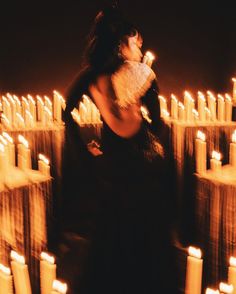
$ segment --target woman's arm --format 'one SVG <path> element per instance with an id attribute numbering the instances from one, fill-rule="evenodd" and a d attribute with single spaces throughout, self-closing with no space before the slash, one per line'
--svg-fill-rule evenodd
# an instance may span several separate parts
<path id="1" fill-rule="evenodd" d="M 116 102 L 116 98 L 114 90 L 112 84 L 110 76 L 104 75 L 105 76 L 100 76 L 94 84 L 90 85 L 89 90 L 92 96 L 94 101 L 98 108 L 103 118 L 109 127 L 118 135 L 125 138 L 129 138 L 135 135 L 138 131 L 140 127 L 142 119 L 140 109 L 140 104 L 138 100 L 136 103 L 130 105 L 126 108 L 120 108 Z"/>

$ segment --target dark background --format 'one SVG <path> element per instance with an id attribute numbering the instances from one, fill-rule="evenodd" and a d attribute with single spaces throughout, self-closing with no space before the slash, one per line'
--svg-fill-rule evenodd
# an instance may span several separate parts
<path id="1" fill-rule="evenodd" d="M 206 1 L 193 1 L 183 2 L 179 1 L 165 2 L 150 0 L 140 1 L 124 0 L 119 2 L 126 15 L 140 28 L 144 39 L 143 50 L 151 49 L 158 56 L 158 60 L 154 63 L 153 68 L 157 74 L 161 93 L 168 96 L 172 92 L 180 96 L 186 88 L 193 91 L 202 90 L 211 90 L 217 92 L 227 92 L 232 93 L 232 83 L 231 79 L 236 73 L 236 32 L 235 11 L 232 5 L 226 2 Z M 55 88 L 64 95 L 69 84 L 79 69 L 87 33 L 97 12 L 107 1 L 90 1 L 81 0 L 57 2 L 51 1 L 46 2 L 38 1 L 25 2 L 19 1 L 15 3 L 9 0 L 0 10 L 0 95 L 9 92 L 19 95 L 30 93 L 35 94 L 45 94 L 50 95 Z"/>

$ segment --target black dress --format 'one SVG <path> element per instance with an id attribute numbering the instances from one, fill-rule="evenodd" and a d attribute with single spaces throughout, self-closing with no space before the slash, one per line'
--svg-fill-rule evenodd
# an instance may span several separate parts
<path id="1" fill-rule="evenodd" d="M 168 130 L 163 123 L 155 120 L 159 113 L 151 113 L 159 110 L 156 96 L 153 101 L 153 96 L 155 88 L 151 88 L 142 100 L 150 111 L 150 115 L 153 120 L 151 124 L 144 119 L 138 133 L 130 139 L 124 139 L 114 133 L 104 121 L 101 139 L 101 147 L 103 154 L 92 159 L 93 165 L 93 177 L 82 193 L 86 199 L 75 204 L 70 204 L 70 208 L 67 212 L 71 219 L 74 210 L 78 209 L 73 221 L 77 225 L 75 230 L 78 235 L 83 235 L 88 241 L 86 256 L 83 260 L 83 265 L 77 265 L 72 273 L 77 278 L 73 279 L 71 293 L 84 294 L 127 294 L 178 293 L 176 259 L 171 237 L 174 201 L 173 194 L 173 185 L 171 175 L 171 162 L 168 150 Z M 78 246 L 71 256 L 71 261 L 77 262 L 81 260 L 80 254 L 85 254 Z M 76 180 L 86 183 L 85 176 L 81 174 Z M 86 221 L 82 221 L 80 213 L 84 214 L 87 208 Z M 90 233 L 87 235 L 84 224 L 88 225 Z M 90 211 L 84 203 L 90 203 Z M 89 187 L 90 196 L 86 196 L 88 192 Z M 64 271 L 60 271 L 61 277 Z"/>

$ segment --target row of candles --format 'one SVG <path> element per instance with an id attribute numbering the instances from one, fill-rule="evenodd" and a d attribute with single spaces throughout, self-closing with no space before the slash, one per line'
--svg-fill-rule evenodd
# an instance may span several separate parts
<path id="1" fill-rule="evenodd" d="M 195 140 L 195 146 L 196 171 L 198 173 L 202 173 L 206 172 L 207 164 L 207 154 L 206 141 L 206 137 L 204 133 L 198 130 L 197 132 L 197 136 Z M 212 150 L 212 157 L 210 160 L 210 169 L 215 172 L 220 172 L 222 167 L 221 154 L 218 152 L 214 150 L 213 152 Z M 232 142 L 230 143 L 229 158 L 229 164 L 234 167 L 236 167 L 236 130 L 235 130 L 232 135 Z"/>
<path id="2" fill-rule="evenodd" d="M 187 294 L 202 294 L 202 280 L 203 262 L 201 249 L 190 246 L 188 250 L 187 265 L 186 269 L 185 292 Z M 229 260 L 228 275 L 228 279 L 227 283 L 223 282 L 219 283 L 219 289 L 215 289 L 207 288 L 204 294 L 214 294 L 227 293 L 236 294 L 236 258 L 231 256 Z"/>
<path id="3" fill-rule="evenodd" d="M 62 109 L 65 109 L 65 101 L 61 94 L 55 90 L 53 92 L 53 103 L 48 96 L 42 96 L 37 95 L 35 100 L 29 93 L 26 97 L 22 96 L 20 99 L 18 96 L 8 93 L 0 99 L 1 122 L 4 127 L 8 129 L 17 128 L 34 128 L 39 124 L 44 126 L 52 124 L 54 122 L 58 123 L 62 123 Z"/>
<path id="4" fill-rule="evenodd" d="M 6 132 L 2 132 L 0 136 L 0 174 L 8 174 L 11 168 L 14 168 L 16 165 L 16 154 L 15 145 L 12 137 Z M 18 142 L 17 147 L 17 167 L 23 170 L 28 170 L 32 169 L 31 152 L 28 141 L 26 140 L 24 136 L 20 135 L 18 137 L 19 144 Z M 38 170 L 47 177 L 50 176 L 50 169 L 49 160 L 42 154 L 38 154 Z"/>
<path id="5" fill-rule="evenodd" d="M 102 123 L 99 110 L 98 110 L 96 106 L 87 95 L 84 94 L 82 97 L 82 101 L 79 103 L 78 108 L 74 108 L 71 114 L 76 122 L 80 125 L 89 124 L 100 124 Z"/>
<path id="6" fill-rule="evenodd" d="M 20 255 L 15 251 L 11 251 L 11 263 L 11 268 L 7 267 L 0 263 L 0 294 L 14 294 L 12 293 L 21 294 L 32 294 L 31 285 L 29 275 L 28 266 L 25 262 L 24 256 Z M 40 284 L 41 294 L 66 294 L 67 290 L 67 284 L 57 280 L 56 275 L 56 269 L 55 258 L 47 253 L 42 251 L 40 259 Z M 13 283 L 14 285 L 15 292 L 13 292 Z"/>
<path id="7" fill-rule="evenodd" d="M 233 98 L 227 93 L 223 95 L 219 94 L 216 97 L 211 91 L 207 91 L 207 94 L 205 94 L 200 91 L 197 92 L 197 110 L 195 107 L 195 100 L 190 92 L 186 91 L 184 93 L 183 103 L 179 101 L 175 95 L 171 93 L 171 114 L 168 111 L 167 101 L 165 97 L 160 95 L 159 98 L 161 112 L 161 116 L 165 118 L 170 116 L 172 119 L 191 122 L 195 121 L 199 121 L 203 122 L 208 121 L 217 121 L 217 120 L 221 122 L 226 121 L 232 121 L 232 111 L 233 107 L 236 103 L 236 79 L 233 78 L 234 85 L 233 90 Z"/>

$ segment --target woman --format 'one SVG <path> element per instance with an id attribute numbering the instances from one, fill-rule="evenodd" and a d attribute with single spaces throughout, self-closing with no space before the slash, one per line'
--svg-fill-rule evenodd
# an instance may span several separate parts
<path id="1" fill-rule="evenodd" d="M 158 89 L 154 72 L 146 64 L 142 63 L 142 37 L 134 26 L 127 22 L 115 6 L 98 13 L 91 33 L 85 57 L 85 66 L 68 92 L 65 114 L 66 136 L 63 166 L 63 191 L 64 199 L 61 230 L 68 232 L 76 232 L 75 238 L 77 242 L 71 258 L 77 259 L 78 269 L 69 275 L 76 276 L 75 280 L 71 279 L 71 286 L 75 293 L 117 293 L 121 294 L 177 293 L 177 281 L 175 273 L 175 260 L 170 235 L 171 214 L 170 177 L 167 130 L 160 118 L 158 99 Z M 73 119 L 71 112 L 78 104 L 83 94 L 87 94 L 93 100 L 100 112 L 103 123 L 101 138 L 101 148 L 98 157 L 89 151 L 80 134 L 80 128 Z M 149 116 L 144 116 L 140 106 L 145 106 Z"/>

